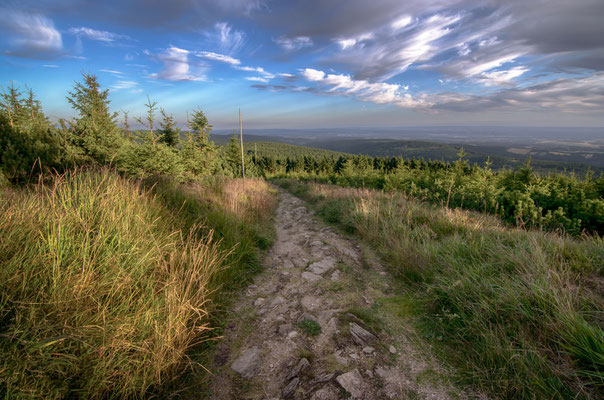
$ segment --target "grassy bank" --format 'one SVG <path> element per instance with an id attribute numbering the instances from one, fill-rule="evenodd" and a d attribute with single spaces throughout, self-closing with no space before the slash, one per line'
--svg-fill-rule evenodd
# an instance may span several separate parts
<path id="1" fill-rule="evenodd" d="M 483 214 L 432 206 L 408 199 L 403 194 L 283 181 L 278 184 L 310 202 L 323 218 L 357 235 L 379 252 L 400 284 L 400 295 L 393 300 L 401 313 L 414 318 L 420 330 L 446 360 L 456 366 L 461 384 L 470 384 L 498 398 L 601 398 L 604 388 L 604 309 L 602 297 L 604 254 L 603 240 L 596 238 L 574 239 L 553 234 L 506 228 L 497 218 Z"/>
<path id="2" fill-rule="evenodd" d="M 274 206 L 274 197 L 263 182 L 252 183 L 247 195 L 240 195 L 235 179 L 179 187 L 169 181 L 159 181 L 152 187 L 133 182 L 107 170 L 98 172 L 78 172 L 55 178 L 52 185 L 0 190 L 0 396 L 7 398 L 68 398 L 145 397 L 152 393 L 159 393 L 177 379 L 190 363 L 188 351 L 210 335 L 213 310 L 221 292 L 244 279 L 257 264 L 259 246 L 267 246 L 272 236 L 267 222 Z"/>

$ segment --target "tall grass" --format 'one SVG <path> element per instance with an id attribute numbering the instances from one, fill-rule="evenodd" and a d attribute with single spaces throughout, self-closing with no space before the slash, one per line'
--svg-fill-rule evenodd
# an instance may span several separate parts
<path id="1" fill-rule="evenodd" d="M 98 172 L 78 172 L 56 177 L 50 186 L 37 185 L 26 190 L 5 190 L 0 192 L 0 396 L 7 398 L 68 398 L 145 397 L 175 380 L 189 363 L 187 350 L 206 338 L 210 329 L 210 304 L 220 286 L 216 277 L 232 268 L 244 269 L 231 258 L 234 251 L 224 232 L 216 233 L 204 214 L 186 215 L 178 209 L 167 207 L 164 201 L 151 190 L 106 170 Z M 217 203 L 211 206 L 217 216 L 225 204 Z"/>
<path id="2" fill-rule="evenodd" d="M 604 302 L 602 296 L 604 249 L 602 238 L 586 237 L 581 240 L 540 232 L 506 228 L 493 216 L 425 205 L 399 194 L 321 185 L 303 185 L 288 181 L 280 183 L 294 192 L 313 201 L 320 214 L 361 237 L 377 249 L 401 284 L 402 304 L 414 310 L 421 331 L 442 350 L 442 355 L 459 368 L 460 381 L 474 385 L 498 398 L 601 398 L 604 388 Z"/>

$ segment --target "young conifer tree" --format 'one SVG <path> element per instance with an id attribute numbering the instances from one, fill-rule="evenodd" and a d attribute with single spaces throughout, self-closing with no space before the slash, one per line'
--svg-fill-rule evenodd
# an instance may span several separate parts
<path id="1" fill-rule="evenodd" d="M 108 90 L 102 90 L 96 76 L 82 72 L 83 82 L 76 82 L 72 91 L 68 92 L 67 100 L 79 116 L 71 123 L 77 146 L 81 147 L 85 156 L 90 160 L 103 164 L 110 162 L 117 152 L 122 143 L 119 129 L 116 123 L 117 113 L 112 113 L 109 107 Z"/>
<path id="2" fill-rule="evenodd" d="M 175 148 L 178 146 L 180 137 L 180 129 L 176 125 L 176 123 L 172 114 L 167 114 L 163 108 L 160 108 L 160 112 L 162 116 L 163 120 L 160 124 L 159 135 L 159 142 L 165 144 L 170 147 Z"/>

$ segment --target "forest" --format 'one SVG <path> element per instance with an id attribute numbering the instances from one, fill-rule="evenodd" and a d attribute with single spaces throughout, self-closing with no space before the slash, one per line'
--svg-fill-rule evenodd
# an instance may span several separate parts
<path id="1" fill-rule="evenodd" d="M 413 198 L 451 208 L 461 208 L 491 213 L 512 224 L 523 227 L 565 232 L 575 235 L 586 233 L 601 235 L 604 228 L 604 177 L 589 171 L 583 178 L 571 173 L 550 172 L 546 173 L 534 171 L 529 161 L 518 169 L 494 169 L 488 160 L 484 165 L 470 164 L 463 149 L 458 154 L 458 160 L 453 162 L 425 160 L 421 158 L 404 159 L 400 157 L 375 157 L 355 155 L 310 154 L 302 156 L 296 153 L 279 156 L 274 153 L 260 153 L 254 162 L 266 176 L 281 178 L 287 177 L 336 184 L 341 186 L 373 188 L 388 191 L 401 191 Z M 249 156 L 253 156 L 254 152 L 248 151 Z"/>

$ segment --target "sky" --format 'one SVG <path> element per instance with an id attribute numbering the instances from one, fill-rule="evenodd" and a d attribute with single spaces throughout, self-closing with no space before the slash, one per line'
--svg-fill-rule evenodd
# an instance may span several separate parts
<path id="1" fill-rule="evenodd" d="M 0 84 L 32 88 L 51 118 L 68 118 L 74 115 L 65 97 L 83 72 L 95 74 L 103 87 L 109 89 L 112 111 L 128 111 L 131 118 L 143 115 L 147 96 L 182 123 L 186 120 L 186 112 L 198 107 L 204 111 L 215 128 L 229 129 L 237 126 L 237 111 L 240 107 L 247 128 L 317 128 L 464 125 L 522 126 L 604 126 L 604 0 L 336 0 L 119 0 L 0 0 Z"/>

